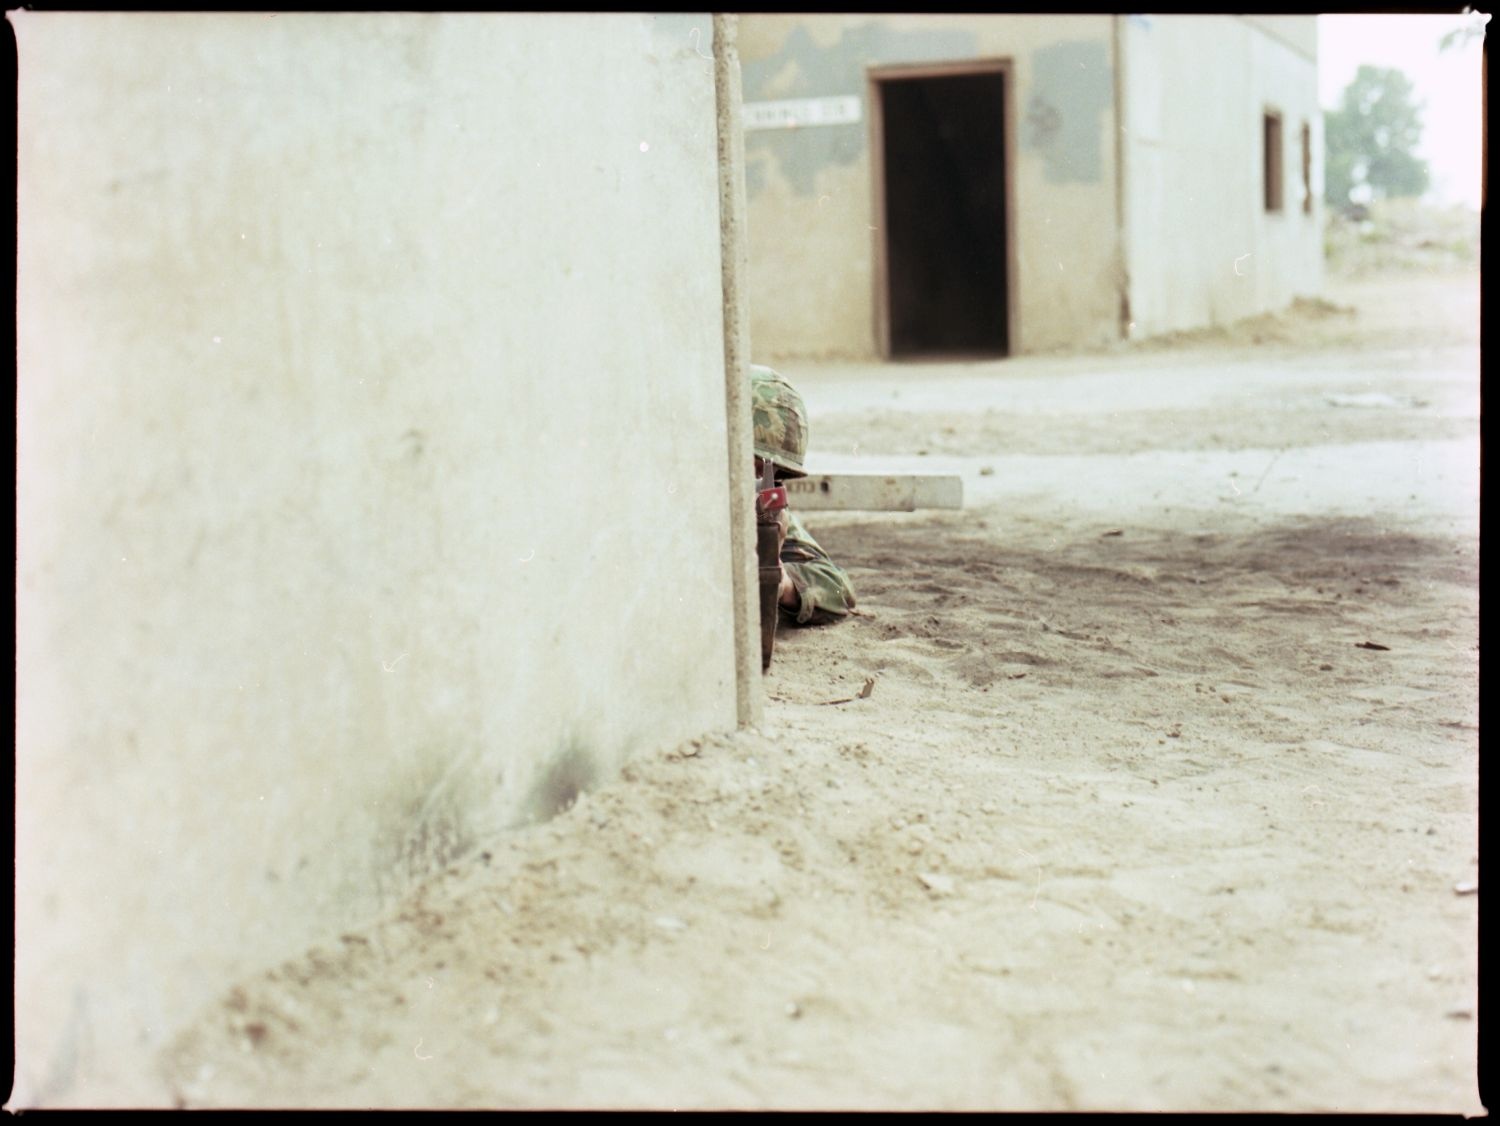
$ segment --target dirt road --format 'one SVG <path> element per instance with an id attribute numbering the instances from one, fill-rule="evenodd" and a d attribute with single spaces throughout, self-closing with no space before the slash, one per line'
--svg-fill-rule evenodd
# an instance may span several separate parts
<path id="1" fill-rule="evenodd" d="M 949 367 L 781 366 L 805 391 L 821 465 L 909 465 L 964 474 L 967 507 L 947 513 L 809 515 L 814 534 L 852 572 L 862 614 L 841 626 L 782 635 L 763 729 L 673 749 L 638 762 L 554 821 L 492 841 L 379 925 L 339 937 L 230 991 L 162 1055 L 163 1088 L 183 1106 L 500 1107 L 1480 1111 L 1476 1074 L 1477 875 L 1478 647 L 1478 278 L 1450 273 L 1330 287 L 1331 301 L 1215 334 L 1088 355 Z"/>

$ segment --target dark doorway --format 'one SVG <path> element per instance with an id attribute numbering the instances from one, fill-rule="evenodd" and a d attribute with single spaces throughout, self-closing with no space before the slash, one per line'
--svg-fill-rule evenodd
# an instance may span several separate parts
<path id="1" fill-rule="evenodd" d="M 1010 353 L 1006 203 L 1005 72 L 990 72 L 877 78 L 881 126 L 885 301 L 888 355 L 910 359 L 924 355 L 1002 356 Z"/>

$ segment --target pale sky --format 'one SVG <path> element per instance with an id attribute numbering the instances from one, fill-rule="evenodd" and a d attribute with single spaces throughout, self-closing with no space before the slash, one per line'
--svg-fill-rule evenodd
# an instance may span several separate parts
<path id="1" fill-rule="evenodd" d="M 1465 202 L 1476 208 L 1480 205 L 1482 125 L 1481 41 L 1476 38 L 1465 46 L 1439 52 L 1439 40 L 1451 30 L 1490 18 L 1471 12 L 1465 15 L 1385 14 L 1318 15 L 1319 99 L 1325 111 L 1337 108 L 1343 92 L 1361 64 L 1400 69 L 1412 82 L 1417 100 L 1424 103 L 1422 140 L 1416 154 L 1428 161 L 1433 186 L 1428 196 L 1439 202 Z"/>

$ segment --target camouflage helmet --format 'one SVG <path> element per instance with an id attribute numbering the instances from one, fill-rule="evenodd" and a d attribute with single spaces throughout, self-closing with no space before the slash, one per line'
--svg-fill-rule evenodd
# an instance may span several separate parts
<path id="1" fill-rule="evenodd" d="M 769 367 L 751 364 L 749 368 L 751 376 L 751 399 L 753 415 L 753 442 L 755 455 L 774 463 L 782 478 L 798 478 L 807 476 L 803 464 L 808 444 L 807 414 L 802 398 L 795 388 L 778 373 Z"/>

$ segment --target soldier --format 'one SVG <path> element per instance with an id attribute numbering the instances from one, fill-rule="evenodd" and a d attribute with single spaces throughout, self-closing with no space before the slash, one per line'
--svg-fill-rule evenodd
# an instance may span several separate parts
<path id="1" fill-rule="evenodd" d="M 780 536 L 781 574 L 779 596 L 781 621 L 795 625 L 820 624 L 842 620 L 855 605 L 855 596 L 847 575 L 814 540 L 796 514 L 783 508 Z M 802 398 L 786 379 L 767 366 L 750 365 L 752 389 L 753 433 L 756 479 L 761 479 L 766 462 L 771 463 L 777 481 L 807 476 L 802 467 L 807 447 L 807 415 Z"/>

